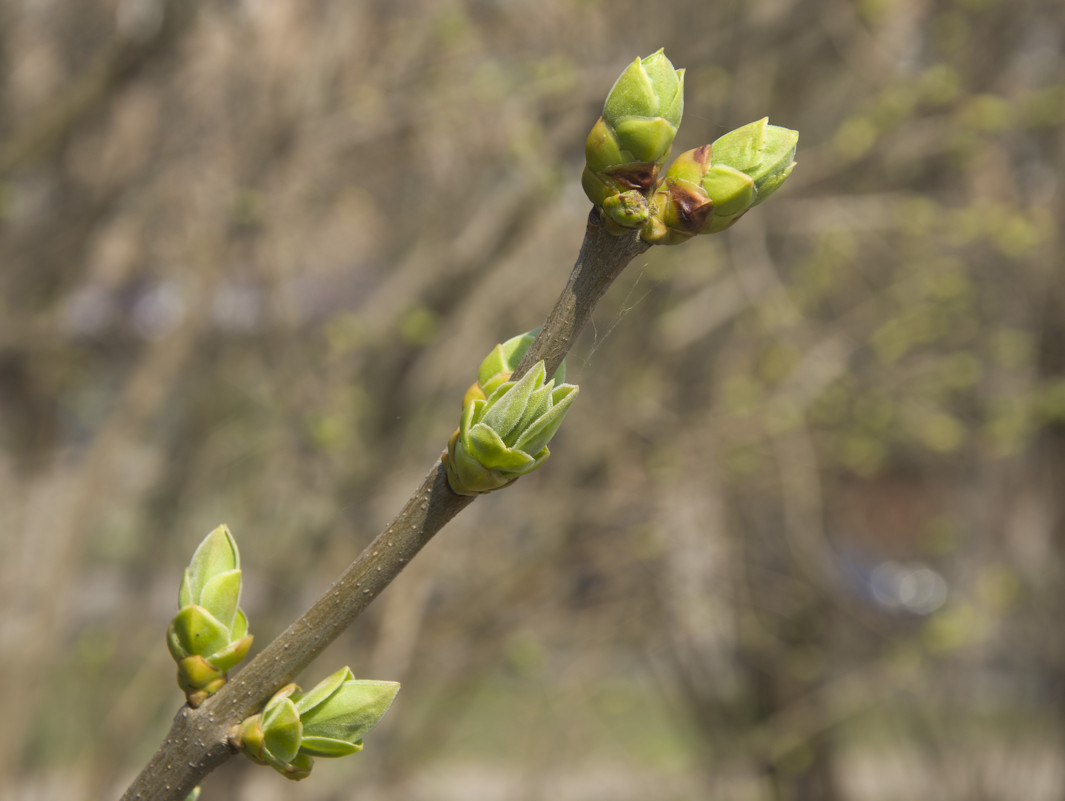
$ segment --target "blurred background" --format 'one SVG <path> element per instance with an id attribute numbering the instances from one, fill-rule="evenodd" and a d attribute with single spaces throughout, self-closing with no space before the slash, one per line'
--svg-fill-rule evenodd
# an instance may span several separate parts
<path id="1" fill-rule="evenodd" d="M 495 343 L 540 324 L 573 266 L 589 206 L 578 185 L 585 138 L 617 73 L 662 46 L 688 79 L 678 153 L 761 116 L 801 132 L 797 168 L 783 191 L 724 234 L 645 253 L 612 288 L 567 364 L 582 392 L 544 470 L 474 504 L 450 525 L 300 681 L 307 687 L 345 663 L 361 677 L 403 681 L 401 697 L 357 758 L 319 763 L 300 785 L 236 758 L 207 779 L 203 799 L 810 801 L 1065 799 L 1065 556 L 1065 190 L 1065 6 L 1058 0 L 611 0 L 365 0 L 361 2 L 130 0 L 0 2 L 0 675 L 6 688 L 0 742 L 2 799 L 116 799 L 159 743 L 182 699 L 163 640 L 184 565 L 202 536 L 225 521 L 242 547 L 246 607 L 259 649 L 308 606 L 393 516 L 443 449 L 479 361 Z"/>

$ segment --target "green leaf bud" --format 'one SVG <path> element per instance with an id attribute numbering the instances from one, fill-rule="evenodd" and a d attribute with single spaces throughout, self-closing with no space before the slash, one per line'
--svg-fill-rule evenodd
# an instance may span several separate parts
<path id="1" fill-rule="evenodd" d="M 327 694 L 316 688 L 296 702 L 304 726 L 302 751 L 313 756 L 329 757 L 346 755 L 361 750 L 362 739 L 381 719 L 394 701 L 400 685 L 395 681 L 356 680 L 349 668 L 345 668 L 324 681 L 328 690 Z M 342 680 L 338 684 L 338 675 Z"/>
<path id="2" fill-rule="evenodd" d="M 479 423 L 495 432 L 505 441 L 508 435 L 517 428 L 528 405 L 533 392 L 543 385 L 544 369 L 542 364 L 531 370 L 519 382 L 507 382 L 499 387 L 487 400 Z"/>
<path id="3" fill-rule="evenodd" d="M 313 766 L 313 758 L 301 751 L 291 762 L 280 767 L 274 766 L 282 775 L 291 780 L 298 781 L 308 777 Z"/>
<path id="4" fill-rule="evenodd" d="M 485 398 L 467 396 L 459 427 L 450 438 L 445 459 L 450 487 L 458 494 L 472 495 L 490 492 L 508 485 L 518 478 L 538 468 L 550 456 L 547 446 L 579 391 L 575 385 L 565 384 L 556 387 L 553 379 L 545 383 L 545 367 L 541 360 L 519 381 L 506 381 Z"/>
<path id="5" fill-rule="evenodd" d="M 233 729 L 229 741 L 253 761 L 270 766 L 290 779 L 298 780 L 307 776 L 313 766 L 313 757 L 333 758 L 356 753 L 362 749 L 362 739 L 380 720 L 387 711 L 399 690 L 398 682 L 358 680 L 346 666 L 325 679 L 304 695 L 295 684 L 286 685 L 267 702 L 262 712 L 247 719 Z"/>
<path id="6" fill-rule="evenodd" d="M 540 328 L 537 328 L 496 345 L 479 366 L 477 381 L 468 389 L 463 402 L 464 406 L 473 399 L 478 398 L 484 400 L 502 384 L 510 378 L 513 372 L 535 340 Z M 565 380 L 565 363 L 563 360 L 552 377 L 557 385 Z"/>
<path id="7" fill-rule="evenodd" d="M 713 203 L 714 215 L 730 217 L 743 212 L 755 204 L 758 193 L 754 180 L 746 174 L 726 165 L 712 165 L 702 179 L 701 185 Z"/>
<path id="8" fill-rule="evenodd" d="M 200 596 L 199 605 L 210 611 L 218 620 L 228 627 L 232 627 L 237 615 L 241 584 L 241 570 L 231 570 L 219 574 L 211 578 L 204 586 Z"/>
<path id="9" fill-rule="evenodd" d="M 207 656 L 229 645 L 230 630 L 201 606 L 192 605 L 182 608 L 172 619 L 167 632 L 167 644 L 174 659 L 180 659 L 190 655 Z"/>
<path id="10" fill-rule="evenodd" d="M 260 764 L 269 765 L 288 777 L 294 779 L 304 778 L 309 772 L 310 766 L 306 765 L 306 772 L 292 765 L 297 756 L 302 739 L 302 723 L 297 709 L 291 698 L 300 688 L 290 683 L 282 688 L 270 698 L 261 712 L 246 719 L 232 731 L 228 740 L 250 759 Z"/>
<path id="11" fill-rule="evenodd" d="M 242 638 L 248 633 L 248 621 L 244 612 L 238 608 L 231 630 L 231 640 Z"/>
<path id="12" fill-rule="evenodd" d="M 526 333 L 510 338 L 505 343 L 497 344 L 479 365 L 477 380 L 483 386 L 499 375 L 505 373 L 508 378 L 534 341 L 539 329 L 535 329 Z"/>
<path id="13" fill-rule="evenodd" d="M 768 124 L 767 117 L 734 130 L 713 142 L 713 164 L 727 166 L 746 174 L 755 182 L 756 195 L 749 206 L 753 206 L 762 202 L 781 186 L 794 167 L 794 159 L 799 135 L 796 131 Z"/>
<path id="14" fill-rule="evenodd" d="M 610 196 L 603 201 L 602 208 L 606 220 L 621 229 L 634 229 L 642 227 L 647 221 L 650 215 L 648 203 L 643 194 L 636 190 L 631 190 Z"/>
<path id="15" fill-rule="evenodd" d="M 624 148 L 622 152 L 631 154 L 633 160 L 645 162 L 659 163 L 667 158 L 677 131 L 677 127 L 661 117 L 650 119 L 629 117 L 621 119 L 616 125 L 614 131 L 618 141 Z"/>
<path id="16" fill-rule="evenodd" d="M 178 682 L 191 705 L 196 706 L 224 683 L 226 673 L 242 660 L 250 648 L 252 637 L 248 632 L 247 618 L 238 607 L 241 589 L 241 572 L 239 568 L 239 553 L 234 539 L 225 525 L 216 528 L 200 543 L 184 573 L 179 592 L 179 610 L 167 628 L 167 646 L 178 665 Z"/>
<path id="17" fill-rule="evenodd" d="M 649 218 L 641 230 L 641 238 L 653 244 L 677 244 L 699 234 L 716 233 L 729 227 L 751 208 L 764 200 L 781 185 L 793 169 L 798 132 L 770 125 L 765 118 L 735 130 L 717 140 L 712 146 L 703 146 L 681 154 L 672 164 L 651 198 Z"/>
<path id="18" fill-rule="evenodd" d="M 668 157 L 683 113 L 684 70 L 676 70 L 661 49 L 648 57 L 634 60 L 621 74 L 607 96 L 602 115 L 591 130 L 585 145 L 586 166 L 582 175 L 582 185 L 591 201 L 601 209 L 609 198 L 631 190 L 645 197 L 654 188 L 660 168 Z M 617 225 L 609 229 L 616 233 L 633 226 L 608 215 Z"/>
<path id="19" fill-rule="evenodd" d="M 679 155 L 670 167 L 651 199 L 649 219 L 641 233 L 643 239 L 654 244 L 677 244 L 700 233 L 713 208 L 713 204 L 700 182 L 709 166 L 710 158 L 710 147 L 704 146 Z"/>
<path id="20" fill-rule="evenodd" d="M 262 712 L 261 725 L 264 733 L 263 748 L 273 759 L 286 764 L 294 759 L 299 750 L 302 739 L 303 729 L 301 719 L 295 705 L 288 696 L 281 697 L 275 696 Z"/>
<path id="21" fill-rule="evenodd" d="M 607 121 L 601 116 L 594 125 L 585 143 L 586 166 L 593 172 L 600 172 L 626 162 L 616 137 Z"/>
<path id="22" fill-rule="evenodd" d="M 201 596 L 205 585 L 219 574 L 239 569 L 239 553 L 235 542 L 227 526 L 221 524 L 201 542 L 194 553 L 186 572 L 179 596 L 179 607 L 202 603 Z"/>
<path id="23" fill-rule="evenodd" d="M 662 162 L 667 156 L 683 113 L 683 70 L 676 70 L 661 49 L 643 59 L 638 58 L 625 69 L 613 85 L 604 104 L 602 116 L 609 128 L 613 129 L 621 150 L 627 151 L 639 161 Z"/>
<path id="24" fill-rule="evenodd" d="M 244 659 L 248 652 L 253 641 L 252 635 L 246 635 L 237 639 L 233 639 L 228 645 L 206 657 L 207 661 L 223 673 L 227 673 Z"/>
<path id="25" fill-rule="evenodd" d="M 324 679 L 308 692 L 299 694 L 297 707 L 301 714 L 311 711 L 325 703 L 340 687 L 346 681 L 354 680 L 355 677 L 349 666 L 345 666 Z"/>
<path id="26" fill-rule="evenodd" d="M 218 691 L 225 683 L 225 675 L 201 656 L 193 655 L 178 661 L 178 683 L 181 690 L 185 692 L 188 703 L 193 708 L 197 707 L 210 695 Z"/>

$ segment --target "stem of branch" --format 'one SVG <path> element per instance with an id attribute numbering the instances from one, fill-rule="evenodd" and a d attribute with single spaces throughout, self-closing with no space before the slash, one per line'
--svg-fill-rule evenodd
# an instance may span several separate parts
<path id="1" fill-rule="evenodd" d="M 634 257 L 648 250 L 650 246 L 635 234 L 619 237 L 609 233 L 602 222 L 600 212 L 594 206 L 589 214 L 585 237 L 577 261 L 566 285 L 533 343 L 514 372 L 512 379 L 517 380 L 541 359 L 545 361 L 546 375 L 551 376 L 565 358 L 595 307 L 607 289 Z"/>
<path id="2" fill-rule="evenodd" d="M 304 615 L 292 624 L 222 688 L 195 710 L 185 706 L 179 711 L 164 743 L 122 797 L 123 801 L 183 801 L 201 779 L 235 753 L 227 738 L 232 727 L 259 710 L 277 689 L 290 682 L 347 628 L 443 526 L 475 499 L 451 492 L 443 465 L 438 460 L 391 524 L 367 547 L 332 586 Z M 570 279 L 514 376 L 518 377 L 542 358 L 550 375 L 565 357 L 604 292 L 632 259 L 650 247 L 635 235 L 616 237 L 606 231 L 595 208 L 589 216 L 585 239 Z"/>

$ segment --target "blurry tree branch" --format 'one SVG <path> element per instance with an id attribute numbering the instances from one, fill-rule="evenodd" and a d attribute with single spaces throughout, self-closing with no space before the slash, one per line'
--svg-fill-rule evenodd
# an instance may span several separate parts
<path id="1" fill-rule="evenodd" d="M 91 61 L 78 76 L 60 91 L 52 101 L 15 130 L 7 140 L 0 143 L 0 177 L 14 170 L 46 159 L 63 144 L 79 123 L 108 97 L 115 88 L 133 76 L 152 59 L 166 52 L 188 28 L 195 14 L 198 3 L 159 1 L 142 5 L 144 11 L 121 27 L 119 32 Z"/>
<path id="2" fill-rule="evenodd" d="M 443 462 L 437 461 L 392 522 L 382 531 L 314 605 L 260 653 L 225 686 L 196 710 L 186 705 L 179 712 L 163 744 L 124 795 L 124 801 L 184 799 L 198 782 L 236 752 L 227 740 L 232 727 L 258 710 L 278 688 L 289 682 L 349 626 L 441 528 L 472 502 L 473 497 L 459 496 L 450 489 Z M 597 208 L 589 216 L 585 239 L 571 276 L 532 346 L 515 372 L 516 378 L 542 359 L 550 373 L 560 364 L 603 294 L 630 261 L 650 247 L 635 234 L 616 238 L 602 226 Z"/>
<path id="3" fill-rule="evenodd" d="M 76 583 L 77 555 L 84 550 L 94 502 L 104 494 L 114 498 L 123 462 L 119 455 L 128 450 L 146 423 L 156 415 L 166 394 L 175 384 L 201 340 L 210 307 L 205 301 L 191 304 L 191 311 L 173 332 L 150 343 L 123 386 L 105 423 L 101 425 L 83 454 L 60 477 L 42 476 L 29 483 L 26 490 L 43 504 L 52 505 L 50 499 L 65 488 L 68 501 L 48 510 L 48 524 L 33 537 L 26 537 L 22 555 L 4 566 L 0 600 L 12 606 L 20 599 L 35 598 L 36 624 L 44 629 L 60 625 L 61 614 Z M 39 661 L 61 644 L 51 638 L 29 638 L 22 648 L 12 649 L 5 667 L 11 680 L 25 684 L 29 698 L 44 690 L 34 679 Z M 194 297 L 209 298 L 220 276 L 209 267 L 220 262 L 215 251 L 217 240 L 205 237 L 202 278 Z M 11 704 L 6 715 L 14 725 L 0 735 L 6 754 L 16 754 L 21 735 L 15 733 L 24 726 L 16 722 L 28 717 L 33 704 Z M 68 558 L 56 561 L 49 572 L 36 572 L 26 567 L 46 560 L 51 553 L 63 553 Z M 29 576 L 31 580 L 15 581 L 16 570 Z M 31 529 L 37 524 L 28 515 L 24 527 Z"/>

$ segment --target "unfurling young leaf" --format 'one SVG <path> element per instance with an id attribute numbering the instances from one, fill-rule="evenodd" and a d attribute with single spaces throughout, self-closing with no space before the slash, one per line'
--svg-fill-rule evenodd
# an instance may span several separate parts
<path id="1" fill-rule="evenodd" d="M 345 667 L 328 677 L 305 694 L 294 684 L 286 685 L 269 700 L 262 711 L 239 724 L 230 735 L 230 742 L 253 761 L 270 766 L 289 779 L 299 780 L 310 774 L 314 757 L 335 758 L 356 753 L 362 749 L 362 739 L 384 716 L 399 690 L 398 682 L 356 679 L 350 668 Z"/>
<path id="2" fill-rule="evenodd" d="M 242 660 L 250 648 L 253 638 L 248 632 L 247 618 L 239 607 L 241 587 L 241 572 L 239 568 L 239 552 L 234 539 L 226 526 L 221 524 L 199 544 L 184 574 L 179 591 L 179 610 L 168 626 L 166 641 L 171 654 L 178 666 L 178 684 L 185 693 L 190 706 L 196 707 L 225 683 L 226 673 Z"/>

